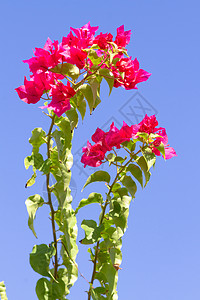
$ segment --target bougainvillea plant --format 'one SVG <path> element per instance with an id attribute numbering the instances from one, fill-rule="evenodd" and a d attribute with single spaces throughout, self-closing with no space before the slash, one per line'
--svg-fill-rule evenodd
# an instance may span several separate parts
<path id="1" fill-rule="evenodd" d="M 91 279 L 87 280 L 88 286 L 87 299 L 105 299 L 114 300 L 118 299 L 117 292 L 118 273 L 122 259 L 121 249 L 123 236 L 126 230 L 130 203 L 136 192 L 138 182 L 143 188 L 150 179 L 150 169 L 155 163 L 157 156 L 163 156 L 166 160 L 176 155 L 175 150 L 169 146 L 165 128 L 159 127 L 155 116 L 147 116 L 138 124 L 128 126 L 125 122 L 119 130 L 112 122 L 108 133 L 98 128 L 92 136 L 93 145 L 88 141 L 87 146 L 83 148 L 82 163 L 86 166 L 97 167 L 104 163 L 116 169 L 114 178 L 106 171 L 98 170 L 89 176 L 84 186 L 99 181 L 105 182 L 107 187 L 106 195 L 94 192 L 89 195 L 87 199 L 82 199 L 77 208 L 72 208 L 72 197 L 70 188 L 71 170 L 73 163 L 73 157 L 71 151 L 74 130 L 78 124 L 79 116 L 83 119 L 89 106 L 90 115 L 100 103 L 100 87 L 103 79 L 107 82 L 111 93 L 113 87 L 117 88 L 121 86 L 127 90 L 136 89 L 139 83 L 147 80 L 151 74 L 140 68 L 137 58 L 133 59 L 128 55 L 126 48 L 130 41 L 131 31 L 124 31 L 124 26 L 117 27 L 117 34 L 115 38 L 109 33 L 95 34 L 99 27 L 91 27 L 89 23 L 78 29 L 72 28 L 67 36 L 62 38 L 62 42 L 52 41 L 48 38 L 43 48 L 36 48 L 33 57 L 25 61 L 29 66 L 31 72 L 30 79 L 24 78 L 24 84 L 16 89 L 20 99 L 29 104 L 35 104 L 41 100 L 40 109 L 46 110 L 45 114 L 50 120 L 50 126 L 47 133 L 41 128 L 35 128 L 29 141 L 32 146 L 32 154 L 25 158 L 25 166 L 27 170 L 31 165 L 34 175 L 26 182 L 26 187 L 32 186 L 35 182 L 38 171 L 46 176 L 46 187 L 48 198 L 46 202 L 39 194 L 30 196 L 26 201 L 27 210 L 29 215 L 28 224 L 36 238 L 34 221 L 37 210 L 44 205 L 49 205 L 53 239 L 47 244 L 35 245 L 30 255 L 30 264 L 34 271 L 42 276 L 36 284 L 36 293 L 39 300 L 48 300 L 65 299 L 78 277 L 78 269 L 76 258 L 78 252 L 77 233 L 77 221 L 76 216 L 81 208 L 92 203 L 96 203 L 102 207 L 98 225 L 95 220 L 83 219 L 81 226 L 85 232 L 85 236 L 79 243 L 92 246 L 89 251 L 92 263 L 91 272 Z M 46 155 L 42 155 L 40 146 L 46 144 Z M 52 192 L 56 196 L 57 204 L 52 202 Z M 50 186 L 51 176 L 56 181 Z"/>

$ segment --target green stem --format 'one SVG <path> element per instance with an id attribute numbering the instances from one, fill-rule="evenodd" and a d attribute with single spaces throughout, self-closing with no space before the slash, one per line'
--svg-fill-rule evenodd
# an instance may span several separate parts
<path id="1" fill-rule="evenodd" d="M 109 197 L 112 191 L 112 189 L 114 185 L 118 180 L 121 173 L 123 172 L 127 165 L 133 161 L 134 161 L 134 156 L 140 153 L 141 152 L 143 147 L 136 153 L 135 154 L 131 154 L 131 158 L 127 161 L 125 165 L 122 166 L 120 170 L 117 170 L 117 173 L 115 178 L 112 184 L 110 185 L 108 194 L 106 199 L 105 204 L 102 208 L 102 215 L 99 223 L 99 227 L 103 222 L 107 206 L 109 203 Z M 94 261 L 93 271 L 91 279 L 91 286 L 88 293 L 88 300 L 92 299 L 91 298 L 91 291 L 95 277 L 96 271 L 97 261 L 100 241 L 98 241 L 96 245 Z"/>
<path id="2" fill-rule="evenodd" d="M 55 224 L 55 220 L 54 215 L 55 215 L 55 211 L 53 207 L 51 195 L 50 180 L 50 174 L 49 172 L 46 176 L 46 185 L 48 196 L 48 205 L 50 206 L 51 214 L 51 218 L 53 237 L 55 250 L 56 250 L 55 256 L 54 267 L 54 274 L 55 280 L 57 277 L 58 268 L 58 264 L 57 245 L 57 241 Z M 52 121 L 50 126 L 49 131 L 47 135 L 47 152 L 48 160 L 50 157 L 50 151 L 51 135 L 54 124 L 55 118 L 55 113 L 52 118 Z"/>

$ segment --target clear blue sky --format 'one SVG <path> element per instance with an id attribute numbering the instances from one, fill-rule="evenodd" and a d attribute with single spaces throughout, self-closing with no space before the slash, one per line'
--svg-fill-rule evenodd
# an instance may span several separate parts
<path id="1" fill-rule="evenodd" d="M 138 106 L 149 108 L 152 113 L 156 112 L 161 126 L 166 127 L 170 144 L 176 149 L 178 157 L 166 162 L 159 159 L 148 187 L 143 191 L 139 190 L 134 203 L 131 206 L 128 230 L 123 241 L 123 258 L 122 269 L 119 273 L 119 300 L 129 299 L 146 300 L 200 300 L 200 240 L 199 153 L 199 123 L 200 97 L 199 68 L 200 42 L 199 38 L 200 24 L 199 12 L 200 6 L 199 1 L 159 1 L 153 0 L 133 1 L 70 1 L 58 0 L 13 1 L 7 0 L 0 3 L 1 16 L 0 21 L 1 45 L 1 81 L 1 164 L 0 181 L 1 189 L 0 230 L 0 281 L 5 280 L 9 300 L 36 300 L 35 283 L 39 277 L 29 266 L 29 253 L 35 243 L 52 242 L 47 208 L 42 208 L 37 215 L 35 226 L 39 239 L 35 240 L 27 225 L 27 214 L 24 202 L 29 195 L 40 193 L 45 197 L 43 189 L 44 178 L 32 188 L 24 189 L 25 183 L 31 173 L 25 170 L 23 163 L 24 157 L 30 154 L 31 150 L 28 141 L 32 129 L 37 126 L 48 127 L 48 121 L 37 106 L 28 105 L 20 101 L 14 89 L 23 83 L 23 76 L 29 74 L 28 67 L 21 60 L 31 58 L 33 48 L 42 47 L 48 37 L 59 40 L 68 34 L 70 26 L 77 28 L 90 21 L 92 26 L 100 26 L 100 31 L 115 33 L 115 29 L 124 23 L 126 30 L 132 29 L 132 39 L 128 48 L 130 56 L 137 57 L 144 69 L 153 74 L 147 82 L 139 85 L 139 94 L 135 95 L 135 91 L 125 91 L 121 89 L 115 89 L 111 97 L 107 97 L 107 86 L 102 94 L 103 102 L 92 116 L 88 116 L 76 131 L 73 152 L 78 160 L 77 152 L 95 130 L 97 126 L 101 126 L 114 117 L 120 124 L 128 118 L 136 122 L 133 116 L 127 114 L 131 108 L 138 114 L 144 113 Z M 94 185 L 79 193 L 86 179 L 84 174 L 80 175 L 78 167 L 74 165 L 73 176 L 74 206 L 91 191 L 99 190 L 103 187 Z M 78 258 L 79 267 L 88 279 L 92 270 L 88 266 L 87 247 L 81 246 Z M 88 287 L 81 277 L 69 296 L 69 300 L 86 299 L 84 292 Z M 95 214 L 95 206 L 91 206 L 90 210 L 82 210 L 79 216 L 79 225 L 83 218 L 92 218 Z M 79 230 L 79 240 L 83 235 L 83 230 Z"/>

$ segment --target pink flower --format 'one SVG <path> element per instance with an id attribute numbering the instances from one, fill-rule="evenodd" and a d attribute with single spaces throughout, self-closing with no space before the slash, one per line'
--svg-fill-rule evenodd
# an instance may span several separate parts
<path id="1" fill-rule="evenodd" d="M 139 125 L 139 132 L 145 132 L 149 134 L 154 133 L 158 134 L 159 136 L 152 142 L 154 143 L 150 143 L 150 148 L 151 146 L 152 151 L 155 155 L 159 156 L 161 155 L 159 150 L 155 147 L 159 147 L 162 142 L 164 144 L 165 152 L 165 158 L 168 159 L 172 158 L 173 156 L 177 156 L 177 155 L 174 149 L 168 145 L 168 137 L 165 129 L 161 127 L 157 128 L 156 127 L 158 124 L 158 122 L 155 116 L 156 115 L 153 115 L 149 117 L 146 114 L 144 118 L 138 125 Z"/>
<path id="2" fill-rule="evenodd" d="M 93 42 L 93 44 L 97 44 L 101 49 L 105 49 L 109 47 L 109 42 L 112 42 L 113 37 L 112 34 L 109 33 L 103 34 L 101 31 L 100 35 L 96 36 L 96 37 Z"/>
<path id="3" fill-rule="evenodd" d="M 57 79 L 56 75 L 58 75 L 47 71 L 48 72 L 36 73 L 30 76 L 31 78 L 39 89 L 44 92 L 45 91 L 47 91 L 51 89 L 51 85 L 54 84 L 56 79 Z"/>
<path id="4" fill-rule="evenodd" d="M 32 80 L 28 81 L 25 76 L 24 81 L 24 85 L 21 86 L 15 89 L 17 92 L 20 99 L 25 102 L 29 104 L 31 103 L 33 104 L 37 103 L 40 99 L 43 93 L 44 89 L 41 89 L 41 86 L 39 86 Z"/>
<path id="5" fill-rule="evenodd" d="M 79 42 L 78 44 L 81 49 L 86 48 L 90 45 L 92 45 L 94 38 L 95 33 L 98 29 L 98 25 L 97 27 L 92 27 L 90 26 L 90 22 L 88 22 L 88 23 L 81 27 L 76 29 L 71 27 L 70 29 L 73 31 L 79 40 Z"/>
<path id="6" fill-rule="evenodd" d="M 137 59 L 131 60 L 131 58 L 122 58 L 116 62 L 116 69 L 114 66 L 112 69 L 113 74 L 115 78 L 114 87 L 122 86 L 127 90 L 133 89 L 137 89 L 137 84 L 141 82 L 145 81 L 149 78 L 151 74 L 147 72 L 142 69 L 139 69 L 139 63 Z M 118 72 L 124 73 L 124 75 L 122 75 Z"/>
<path id="7" fill-rule="evenodd" d="M 125 71 L 124 82 L 124 86 L 126 90 L 135 89 L 137 89 L 137 87 L 136 85 L 141 82 L 146 81 L 151 75 L 151 74 L 142 69 L 139 69 L 139 63 L 136 57 L 135 60 L 133 62 L 133 67 L 128 69 L 129 70 Z"/>
<path id="8" fill-rule="evenodd" d="M 129 141 L 132 138 L 136 138 L 136 135 L 138 131 L 139 127 L 138 125 L 133 125 L 129 127 L 123 120 L 123 125 L 121 129 L 120 130 L 120 134 L 122 138 L 124 138 Z"/>
<path id="9" fill-rule="evenodd" d="M 116 147 L 118 150 L 121 146 L 121 142 L 122 143 L 125 141 L 130 140 L 131 137 L 127 136 L 128 135 L 128 131 L 126 130 L 127 129 L 128 125 L 124 124 L 121 130 L 114 126 L 114 122 L 113 122 L 110 127 L 110 129 L 108 133 L 107 134 L 105 139 L 108 146 L 109 146 L 110 150 L 114 147 Z M 125 126 L 126 128 L 125 130 Z"/>
<path id="10" fill-rule="evenodd" d="M 71 86 L 70 88 L 70 83 L 68 82 L 66 87 L 62 82 L 58 82 L 58 84 L 57 85 L 53 85 L 50 90 L 49 95 L 52 96 L 52 100 L 47 106 L 43 106 L 40 108 L 48 108 L 54 111 L 55 114 L 59 117 L 65 112 L 71 108 L 70 102 L 70 98 L 74 96 L 76 92 L 74 90 Z"/>
<path id="11" fill-rule="evenodd" d="M 84 167 L 86 167 L 86 165 L 94 167 L 97 167 L 101 165 L 103 160 L 105 156 L 105 152 L 102 149 L 102 144 L 101 142 L 97 143 L 92 146 L 88 141 L 87 143 L 87 147 L 85 147 L 82 149 L 84 154 L 82 155 L 81 162 L 84 163 Z"/>
<path id="12" fill-rule="evenodd" d="M 129 44 L 130 40 L 131 32 L 131 30 L 127 31 L 124 31 L 124 25 L 123 25 L 118 28 L 117 29 L 117 35 L 115 41 L 115 42 L 118 46 L 119 47 L 124 47 Z"/>
<path id="13" fill-rule="evenodd" d="M 78 45 L 79 39 L 73 35 L 73 34 L 70 30 L 70 33 L 66 36 L 68 37 L 63 37 L 62 42 L 62 46 L 75 47 L 79 46 Z"/>
<path id="14" fill-rule="evenodd" d="M 152 151 L 155 155 L 160 156 L 160 152 L 156 147 L 160 146 L 161 142 L 164 144 L 165 152 L 165 159 L 169 159 L 175 156 L 177 156 L 176 152 L 175 152 L 174 148 L 170 147 L 168 147 L 168 137 L 164 128 L 158 128 L 158 131 L 157 129 L 156 133 L 161 136 L 156 138 L 152 145 Z"/>
<path id="15" fill-rule="evenodd" d="M 145 132 L 149 134 L 151 133 L 155 133 L 158 129 L 156 129 L 156 127 L 158 124 L 158 122 L 155 116 L 155 115 L 150 116 L 150 117 L 146 114 L 143 120 L 138 124 L 139 126 L 139 131 L 141 132 Z"/>
<path id="16" fill-rule="evenodd" d="M 117 69 L 121 72 L 126 72 L 131 70 L 132 68 L 133 70 L 134 65 L 133 60 L 132 62 L 131 58 L 124 58 L 120 59 L 119 61 L 117 61 L 116 65 Z"/>
<path id="17" fill-rule="evenodd" d="M 28 64 L 31 72 L 35 74 L 36 73 L 45 72 L 50 68 L 52 68 L 61 62 L 62 62 L 62 54 L 61 56 L 62 49 L 57 40 L 53 42 L 48 38 L 43 49 L 41 48 L 36 48 L 34 52 L 35 56 L 27 60 L 22 61 Z"/>
<path id="18" fill-rule="evenodd" d="M 74 47 L 63 46 L 64 52 L 63 50 L 62 54 L 64 57 L 65 61 L 71 64 L 75 64 L 79 69 L 83 69 L 85 65 L 86 61 L 87 53 L 82 50 L 79 49 Z"/>

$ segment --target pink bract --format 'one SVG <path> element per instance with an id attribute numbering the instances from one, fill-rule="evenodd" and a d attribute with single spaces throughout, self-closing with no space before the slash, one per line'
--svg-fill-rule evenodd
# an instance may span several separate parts
<path id="1" fill-rule="evenodd" d="M 71 87 L 69 82 L 68 82 L 66 87 L 62 82 L 58 82 L 58 84 L 57 85 L 53 85 L 50 90 L 49 95 L 52 96 L 52 101 L 46 106 L 39 107 L 43 109 L 45 108 L 48 108 L 54 111 L 55 114 L 59 117 L 65 112 L 71 108 L 70 100 L 76 93 L 72 87 Z"/>
<path id="2" fill-rule="evenodd" d="M 41 87 L 36 84 L 33 80 L 29 81 L 28 81 L 25 76 L 24 81 L 24 85 L 21 86 L 15 89 L 17 91 L 18 95 L 22 101 L 23 101 L 29 104 L 31 103 L 33 104 L 37 103 L 40 99 L 43 93 L 43 89 L 41 89 Z"/>

